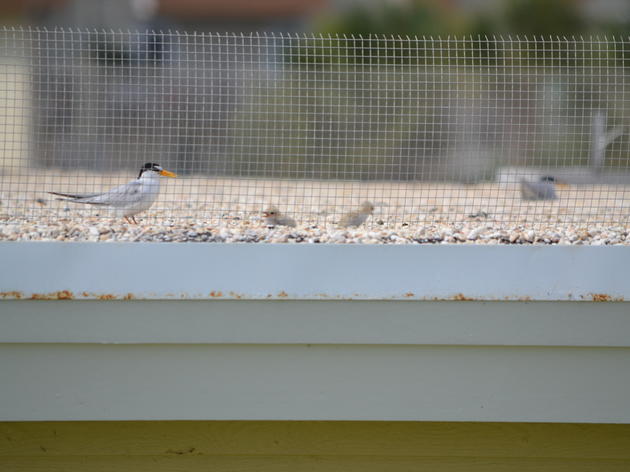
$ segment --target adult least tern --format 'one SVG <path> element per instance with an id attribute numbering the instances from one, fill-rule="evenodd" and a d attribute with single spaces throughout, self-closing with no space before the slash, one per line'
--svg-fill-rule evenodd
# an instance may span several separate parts
<path id="1" fill-rule="evenodd" d="M 374 205 L 368 201 L 364 201 L 360 207 L 357 211 L 350 212 L 342 215 L 338 224 L 341 227 L 355 227 L 360 225 L 364 223 L 367 219 L 374 211 Z"/>
<path id="2" fill-rule="evenodd" d="M 47 192 L 53 195 L 64 197 L 64 201 L 109 207 L 113 209 L 117 215 L 124 217 L 127 222 L 137 224 L 135 215 L 150 208 L 158 196 L 160 188 L 160 175 L 168 177 L 176 177 L 175 173 L 165 170 L 157 163 L 146 163 L 140 170 L 138 178 L 103 193 L 89 194 L 71 194 L 55 192 Z"/>
<path id="3" fill-rule="evenodd" d="M 294 219 L 288 216 L 284 215 L 274 206 L 271 206 L 262 212 L 267 226 L 275 226 L 279 225 L 282 226 L 295 227 L 296 223 Z"/>
<path id="4" fill-rule="evenodd" d="M 530 182 L 524 179 L 521 179 L 520 184 L 521 195 L 524 200 L 552 200 L 557 199 L 555 188 L 558 181 L 554 176 L 541 176 L 538 181 Z"/>

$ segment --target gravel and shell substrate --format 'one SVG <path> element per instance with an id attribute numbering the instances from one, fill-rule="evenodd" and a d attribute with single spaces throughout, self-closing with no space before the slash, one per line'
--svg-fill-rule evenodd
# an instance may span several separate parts
<path id="1" fill-rule="evenodd" d="M 120 241 L 310 243 L 417 244 L 549 244 L 630 245 L 630 186 L 582 186 L 558 190 L 559 200 L 547 202 L 526 202 L 521 199 L 517 185 L 486 183 L 474 185 L 416 182 L 391 183 L 385 182 L 292 181 L 195 177 L 164 179 L 161 196 L 150 210 L 137 216 L 139 225 L 132 225 L 104 210 L 56 200 L 46 191 L 91 192 L 105 190 L 130 179 L 129 172 L 103 175 L 81 171 L 51 171 L 27 169 L 0 172 L 0 241 Z M 364 199 L 375 203 L 375 212 L 362 227 L 345 229 L 336 224 L 344 212 L 354 210 Z M 267 227 L 262 216 L 263 209 L 272 203 L 297 221 L 297 228 Z"/>

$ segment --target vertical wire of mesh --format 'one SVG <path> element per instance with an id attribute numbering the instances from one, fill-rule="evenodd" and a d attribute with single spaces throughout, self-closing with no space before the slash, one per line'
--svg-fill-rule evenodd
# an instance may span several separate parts
<path id="1" fill-rule="evenodd" d="M 0 32 L 0 217 L 4 222 L 31 221 L 37 224 L 80 221 L 119 221 L 122 216 L 107 205 L 84 204 L 47 193 L 97 194 L 134 180 L 145 163 L 155 163 L 178 174 L 178 179 L 161 178 L 159 197 L 137 216 L 141 223 L 160 225 L 201 224 L 253 228 L 265 227 L 263 212 L 272 207 L 295 220 L 302 229 L 337 227 L 346 214 L 359 212 L 366 201 L 374 206 L 362 224 L 371 228 L 419 228 L 429 225 L 557 225 L 628 224 L 630 211 L 630 97 L 628 89 L 629 40 L 624 37 L 464 37 L 332 36 L 305 34 L 229 34 L 164 31 L 125 31 L 4 27 Z"/>

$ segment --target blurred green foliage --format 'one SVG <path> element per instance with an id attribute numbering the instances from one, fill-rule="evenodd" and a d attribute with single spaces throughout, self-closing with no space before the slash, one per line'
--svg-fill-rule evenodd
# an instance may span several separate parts
<path id="1" fill-rule="evenodd" d="M 588 32 L 589 26 L 587 19 L 582 17 L 574 0 L 513 0 L 508 2 L 502 18 L 498 18 L 499 22 L 503 21 L 505 30 L 513 34 L 517 34 L 541 37 L 558 36 L 570 36 Z M 501 28 L 501 24 L 497 24 L 496 28 Z"/>
<path id="2" fill-rule="evenodd" d="M 547 65 L 561 66 L 584 65 L 586 60 L 597 66 L 624 65 L 630 60 L 630 48 L 627 37 L 630 23 L 613 22 L 599 23 L 584 17 L 575 0 L 514 0 L 505 2 L 501 9 L 466 15 L 452 7 L 446 7 L 440 2 L 430 2 L 426 0 L 414 0 L 409 2 L 383 2 L 375 4 L 358 4 L 338 16 L 322 20 L 319 28 L 322 38 L 297 41 L 288 48 L 285 57 L 291 64 L 344 64 L 367 65 L 392 64 L 420 64 L 439 65 L 455 63 L 465 65 L 485 65 L 500 62 L 518 66 Z M 585 52 L 574 38 L 593 35 L 626 37 L 626 41 L 612 41 Z M 519 47 L 505 47 L 509 41 L 520 43 Z M 454 48 L 452 43 L 465 38 Z"/>
<path id="3" fill-rule="evenodd" d="M 628 20 L 597 21 L 584 15 L 584 11 L 580 9 L 581 0 L 505 0 L 495 10 L 477 9 L 468 14 L 452 6 L 445 6 L 443 2 L 424 0 L 411 0 L 407 2 L 392 2 L 384 1 L 366 4 L 359 3 L 335 17 L 325 18 L 321 21 L 319 31 L 323 33 L 345 34 L 359 36 L 386 34 L 427 36 L 470 35 L 515 34 L 533 36 L 567 36 L 585 34 L 601 34 L 610 33 L 614 30 L 628 34 Z"/>
<path id="4" fill-rule="evenodd" d="M 324 24 L 323 33 L 345 33 L 356 36 L 361 36 L 385 34 L 410 35 L 442 35 L 446 32 L 455 32 L 457 28 L 455 18 L 437 2 L 423 2 L 416 1 L 407 3 L 398 3 L 388 2 L 380 4 L 375 7 L 363 4 L 353 7 L 344 14 Z"/>

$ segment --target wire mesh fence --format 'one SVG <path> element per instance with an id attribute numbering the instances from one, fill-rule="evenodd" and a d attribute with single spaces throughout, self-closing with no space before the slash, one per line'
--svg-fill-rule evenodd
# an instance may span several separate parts
<path id="1" fill-rule="evenodd" d="M 630 209 L 630 38 L 543 38 L 509 37 L 448 38 L 406 37 L 325 37 L 312 35 L 234 34 L 66 29 L 4 28 L 0 33 L 0 217 L 3 221 L 125 218 L 130 223 L 170 224 L 187 221 L 227 225 L 418 227 L 432 223 L 457 224 L 474 221 L 524 225 L 629 223 Z M 162 178 L 166 170 L 177 174 L 177 179 Z"/>

